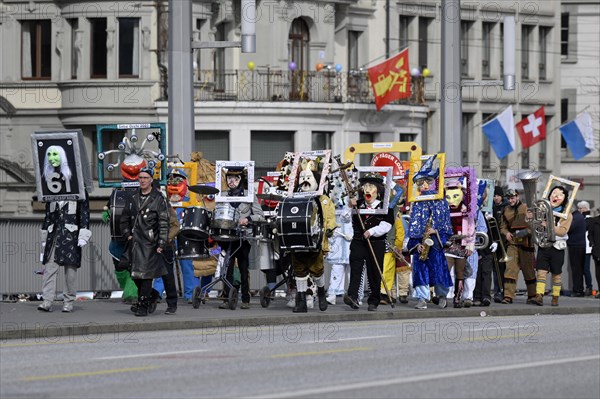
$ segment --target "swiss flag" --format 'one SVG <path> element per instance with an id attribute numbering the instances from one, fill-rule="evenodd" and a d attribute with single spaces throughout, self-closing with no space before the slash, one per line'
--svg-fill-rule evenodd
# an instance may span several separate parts
<path id="1" fill-rule="evenodd" d="M 396 55 L 368 69 L 368 74 L 373 91 L 377 112 L 386 104 L 396 100 L 410 97 L 411 93 L 410 86 L 410 80 L 408 56 L 408 47 Z"/>
<path id="2" fill-rule="evenodd" d="M 542 106 L 532 114 L 529 115 L 516 124 L 516 128 L 521 140 L 523 149 L 525 149 L 530 147 L 546 138 L 546 123 L 544 107 Z"/>

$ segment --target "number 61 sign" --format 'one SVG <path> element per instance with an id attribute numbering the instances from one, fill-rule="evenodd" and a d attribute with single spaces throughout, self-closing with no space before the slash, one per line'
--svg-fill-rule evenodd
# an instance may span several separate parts
<path id="1" fill-rule="evenodd" d="M 85 191 L 91 192 L 93 188 L 91 181 L 90 169 L 84 144 L 82 130 L 74 130 L 51 132 L 34 132 L 31 137 L 33 160 L 35 165 L 37 194 L 38 200 L 44 202 L 68 200 L 83 200 L 86 196 Z"/>

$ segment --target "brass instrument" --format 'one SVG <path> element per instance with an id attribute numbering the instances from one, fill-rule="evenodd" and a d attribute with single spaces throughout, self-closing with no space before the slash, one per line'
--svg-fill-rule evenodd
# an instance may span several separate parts
<path id="1" fill-rule="evenodd" d="M 476 232 L 475 237 L 475 241 L 474 248 L 477 250 L 486 248 L 489 244 L 489 238 L 488 234 L 481 232 Z"/>
<path id="2" fill-rule="evenodd" d="M 399 249 L 392 243 L 386 240 L 386 242 L 387 246 L 391 249 L 392 253 L 396 259 L 400 260 L 405 266 L 407 266 L 411 267 L 411 265 L 406 259 L 403 254 L 401 249 Z"/>
<path id="3" fill-rule="evenodd" d="M 529 210 L 534 214 L 533 218 L 531 222 L 532 232 L 534 241 L 540 247 L 544 248 L 552 246 L 555 240 L 554 223 L 552 206 L 548 200 L 542 199 L 537 199 L 537 195 L 536 186 L 537 182 L 542 172 L 530 171 L 519 173 L 518 177 L 522 182 L 524 189 L 525 201 Z"/>
<path id="4" fill-rule="evenodd" d="M 433 222 L 432 218 L 433 214 L 430 214 L 430 216 L 426 224 L 421 244 L 423 246 L 423 250 L 420 254 L 419 258 L 421 261 L 425 261 L 428 257 L 430 249 L 434 244 L 433 240 L 430 237 L 431 234 L 427 232 L 432 226 Z"/>
<path id="5" fill-rule="evenodd" d="M 513 259 L 507 255 L 507 252 L 503 242 L 502 236 L 497 222 L 495 218 L 491 215 L 486 217 L 486 221 L 488 225 L 488 231 L 492 234 L 491 230 L 495 230 L 497 235 L 499 238 L 498 242 L 501 250 L 501 258 L 497 261 L 505 263 Z"/>

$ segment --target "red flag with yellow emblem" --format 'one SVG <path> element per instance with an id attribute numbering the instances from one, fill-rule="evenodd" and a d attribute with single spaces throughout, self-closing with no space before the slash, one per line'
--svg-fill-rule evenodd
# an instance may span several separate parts
<path id="1" fill-rule="evenodd" d="M 410 86 L 410 79 L 408 59 L 408 47 L 394 57 L 390 58 L 379 64 L 368 69 L 369 79 L 373 89 L 377 111 L 379 111 L 384 105 L 396 100 L 410 97 L 411 93 Z"/>

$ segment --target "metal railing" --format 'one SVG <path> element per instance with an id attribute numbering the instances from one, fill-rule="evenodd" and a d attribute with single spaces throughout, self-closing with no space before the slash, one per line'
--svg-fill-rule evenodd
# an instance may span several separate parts
<path id="1" fill-rule="evenodd" d="M 373 91 L 366 71 L 336 72 L 332 70 L 310 71 L 289 71 L 267 68 L 257 68 L 253 70 L 228 70 L 224 71 L 202 70 L 197 71 L 194 84 L 194 96 L 196 101 L 283 101 L 361 103 L 374 103 Z M 411 86 L 411 97 L 393 102 L 394 104 L 421 105 L 425 102 L 422 94 L 422 80 L 416 80 Z"/>

